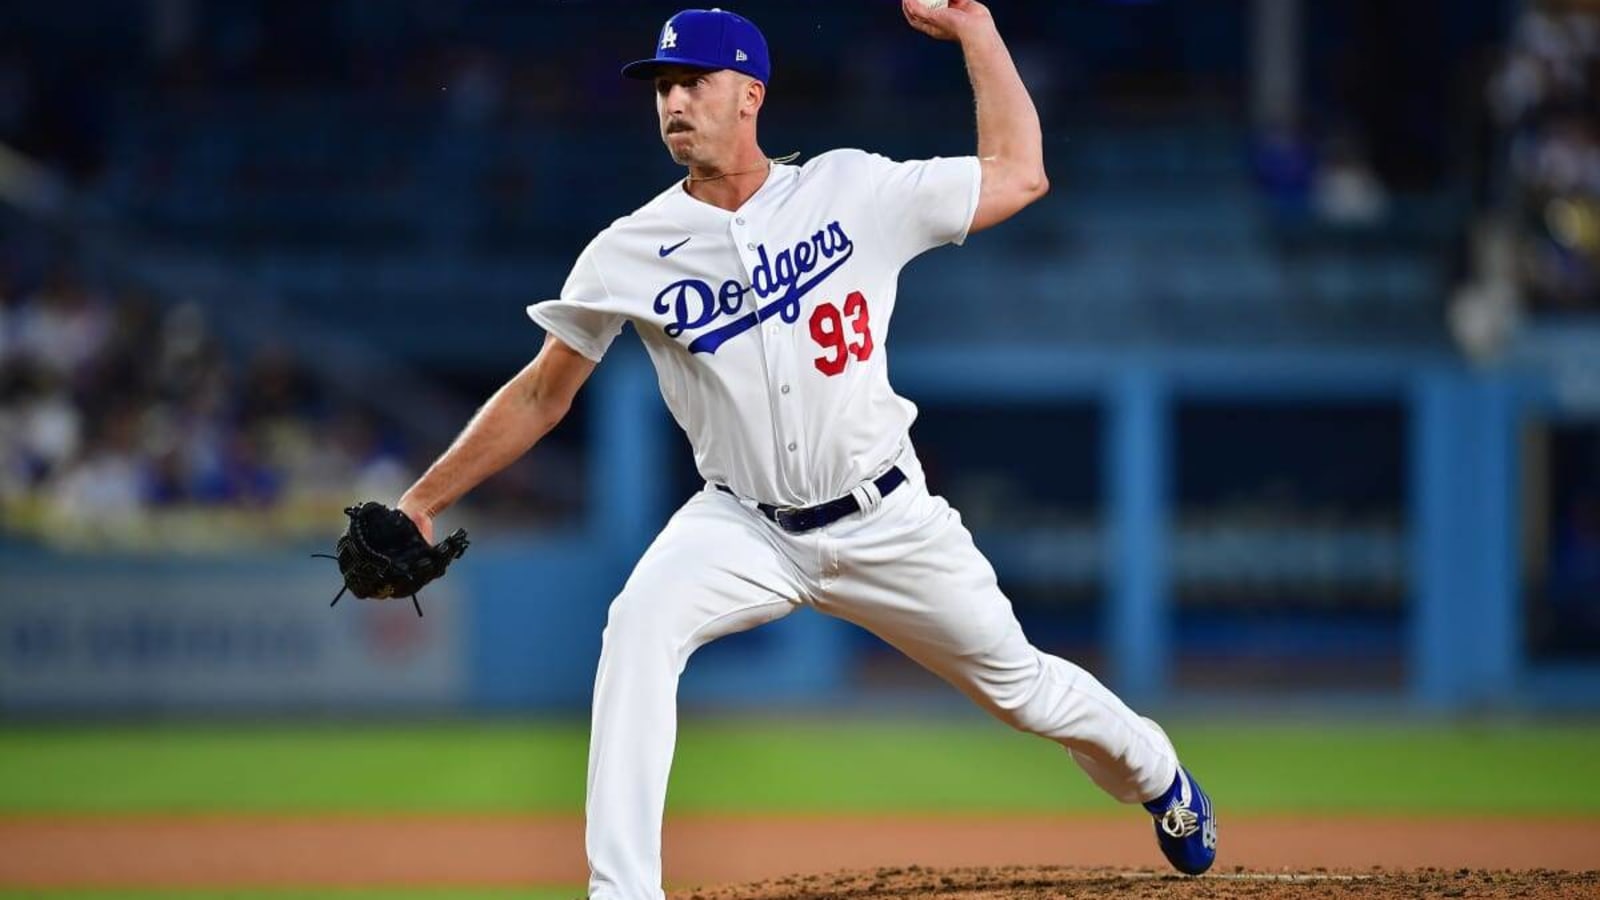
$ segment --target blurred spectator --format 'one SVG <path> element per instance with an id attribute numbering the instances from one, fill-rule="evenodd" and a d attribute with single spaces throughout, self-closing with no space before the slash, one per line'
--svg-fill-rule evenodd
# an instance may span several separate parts
<path id="1" fill-rule="evenodd" d="M 87 452 L 81 454 L 54 479 L 48 490 L 50 515 L 70 526 L 94 528 L 114 528 L 128 524 L 139 516 L 145 504 L 145 465 L 138 452 L 137 421 L 133 411 L 125 410 L 114 416 L 102 426 L 102 433 L 89 443 Z"/>
<path id="2" fill-rule="evenodd" d="M 1254 140 L 1253 164 L 1257 181 L 1282 225 L 1298 225 L 1308 222 L 1339 228 L 1374 227 L 1382 225 L 1389 212 L 1389 194 L 1356 133 L 1348 130 L 1335 133 L 1320 145 L 1295 122 L 1281 121 L 1264 126 Z"/>
<path id="3" fill-rule="evenodd" d="M 0 367 L 0 505 L 6 532 L 67 541 L 92 538 L 98 543 L 161 544 L 161 516 L 215 516 L 238 510 L 252 515 L 183 527 L 181 541 L 191 547 L 197 530 L 213 545 L 228 546 L 273 533 L 317 532 L 339 527 L 338 508 L 356 497 L 394 498 L 405 487 L 411 473 L 392 436 L 362 411 L 329 400 L 287 345 L 267 342 L 240 368 L 192 304 L 164 308 L 139 291 L 107 289 L 70 265 L 54 265 L 33 289 L 10 273 L 26 270 L 13 249 L 0 249 Z"/>
<path id="4" fill-rule="evenodd" d="M 1600 127 L 1600 9 L 1549 2 L 1531 4 L 1521 17 L 1505 58 L 1488 86 L 1487 103 L 1504 145 L 1506 201 L 1519 224 L 1519 279 L 1533 309 L 1600 311 Z"/>
<path id="5" fill-rule="evenodd" d="M 19 355 L 25 360 L 69 378 L 81 375 L 86 366 L 100 354 L 110 335 L 110 317 L 102 302 L 96 298 L 66 270 L 58 270 L 37 294 L 21 305 L 16 314 L 16 338 Z"/>
<path id="6" fill-rule="evenodd" d="M 1352 135 L 1340 135 L 1331 140 L 1322 164 L 1316 171 L 1311 188 L 1311 202 L 1314 213 L 1322 221 L 1330 225 L 1346 227 L 1374 226 L 1380 224 L 1388 212 L 1389 202 L 1386 190 L 1368 159 Z"/>
<path id="7" fill-rule="evenodd" d="M 1296 220 L 1305 214 L 1311 185 L 1315 174 L 1315 156 L 1310 142 L 1296 122 L 1278 121 L 1265 126 L 1255 139 L 1252 156 L 1256 179 L 1278 216 Z"/>

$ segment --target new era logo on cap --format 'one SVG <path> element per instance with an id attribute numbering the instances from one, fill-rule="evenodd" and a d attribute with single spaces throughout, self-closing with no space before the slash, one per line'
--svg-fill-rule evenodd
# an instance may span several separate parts
<path id="1" fill-rule="evenodd" d="M 655 56 L 624 66 L 623 75 L 630 78 L 651 79 L 665 66 L 678 66 L 710 70 L 731 69 L 765 82 L 770 79 L 770 62 L 766 41 L 754 23 L 740 15 L 720 9 L 688 9 L 675 14 L 662 28 Z"/>

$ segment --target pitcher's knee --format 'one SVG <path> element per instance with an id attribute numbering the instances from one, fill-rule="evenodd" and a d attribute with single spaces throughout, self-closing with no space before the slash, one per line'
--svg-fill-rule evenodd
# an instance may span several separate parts
<path id="1" fill-rule="evenodd" d="M 1002 686 L 986 686 L 980 701 L 994 717 L 1011 728 L 1024 733 L 1041 734 L 1055 728 L 1055 705 L 1044 685 L 1041 675 L 1037 673 L 1019 683 L 1009 683 Z"/>
<path id="2" fill-rule="evenodd" d="M 1032 690 L 1021 700 L 1013 705 L 996 705 L 991 709 L 996 718 L 1017 731 L 1032 734 L 1046 734 L 1056 727 L 1054 706 L 1042 691 Z"/>
<path id="3" fill-rule="evenodd" d="M 1066 689 L 1071 682 L 1052 669 L 1050 657 L 1031 649 L 1011 666 L 996 670 L 976 682 L 983 703 L 993 716 L 1017 731 L 1033 734 L 1054 735 L 1062 729 L 1064 716 L 1069 715 Z"/>

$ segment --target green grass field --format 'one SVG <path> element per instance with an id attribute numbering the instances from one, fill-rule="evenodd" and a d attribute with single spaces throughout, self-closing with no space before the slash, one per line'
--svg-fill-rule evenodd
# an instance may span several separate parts
<path id="1" fill-rule="evenodd" d="M 170 813 L 581 814 L 587 734 L 584 723 L 450 722 L 425 725 L 195 725 L 151 727 L 0 728 L 0 816 Z M 1190 764 L 1228 814 L 1600 815 L 1600 726 L 1500 725 L 1478 727 L 1341 723 L 1325 725 L 1178 724 L 1170 730 Z M 676 813 L 824 814 L 829 813 L 1117 813 L 1054 746 L 986 722 L 690 722 L 682 727 L 669 806 Z M 0 900 L 552 900 L 582 897 L 583 887 L 565 885 L 509 890 L 0 890 Z"/>
<path id="2" fill-rule="evenodd" d="M 102 728 L 0 729 L 0 815 L 182 813 L 581 813 L 587 736 L 582 723 L 461 723 L 414 726 L 197 726 Z M 1187 762 L 1231 815 L 1262 813 L 1600 815 L 1600 727 L 1521 724 L 1472 727 L 1341 724 L 1323 726 L 1215 724 L 1171 728 Z M 1051 744 L 987 723 L 742 722 L 686 722 L 681 734 L 669 805 L 677 813 L 1060 813 L 1116 810 Z"/>

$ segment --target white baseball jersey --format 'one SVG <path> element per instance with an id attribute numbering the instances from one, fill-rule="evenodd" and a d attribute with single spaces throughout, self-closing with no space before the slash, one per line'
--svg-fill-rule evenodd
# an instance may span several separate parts
<path id="1" fill-rule="evenodd" d="M 595 900 L 662 900 L 661 826 L 677 728 L 676 686 L 691 653 L 708 642 L 782 618 L 805 605 L 864 627 L 961 690 L 1003 722 L 1055 741 L 1110 795 L 1130 804 L 1159 796 L 1173 783 L 1178 764 L 1170 742 L 1088 673 L 1032 646 L 957 512 L 927 489 L 906 435 L 917 410 L 889 388 L 885 347 L 901 267 L 928 248 L 963 240 L 977 207 L 981 174 L 975 157 L 897 163 L 852 149 L 822 155 L 803 167 L 776 165 L 760 189 L 735 213 L 702 203 L 676 185 L 600 234 L 579 258 L 560 298 L 529 307 L 530 317 L 585 356 L 599 361 L 625 321 L 633 322 L 652 356 L 666 403 L 690 439 L 701 475 L 750 499 L 798 507 L 844 496 L 897 461 L 908 480 L 890 495 L 858 492 L 859 510 L 827 526 L 792 534 L 721 490 L 699 490 L 668 520 L 609 609 L 596 676 L 586 797 L 589 897 Z"/>
<path id="2" fill-rule="evenodd" d="M 917 411 L 888 384 L 885 344 L 896 304 L 898 274 L 908 261 L 933 247 L 963 242 L 977 207 L 982 170 L 976 157 L 899 162 L 857 150 L 839 150 L 820 155 L 803 166 L 775 165 L 763 186 L 735 213 L 693 198 L 679 182 L 598 235 L 579 257 L 559 298 L 527 307 L 533 320 L 587 358 L 599 361 L 625 322 L 632 321 L 651 355 L 666 405 L 691 442 L 700 475 L 748 498 L 780 505 L 807 506 L 838 498 L 893 464 Z"/>

